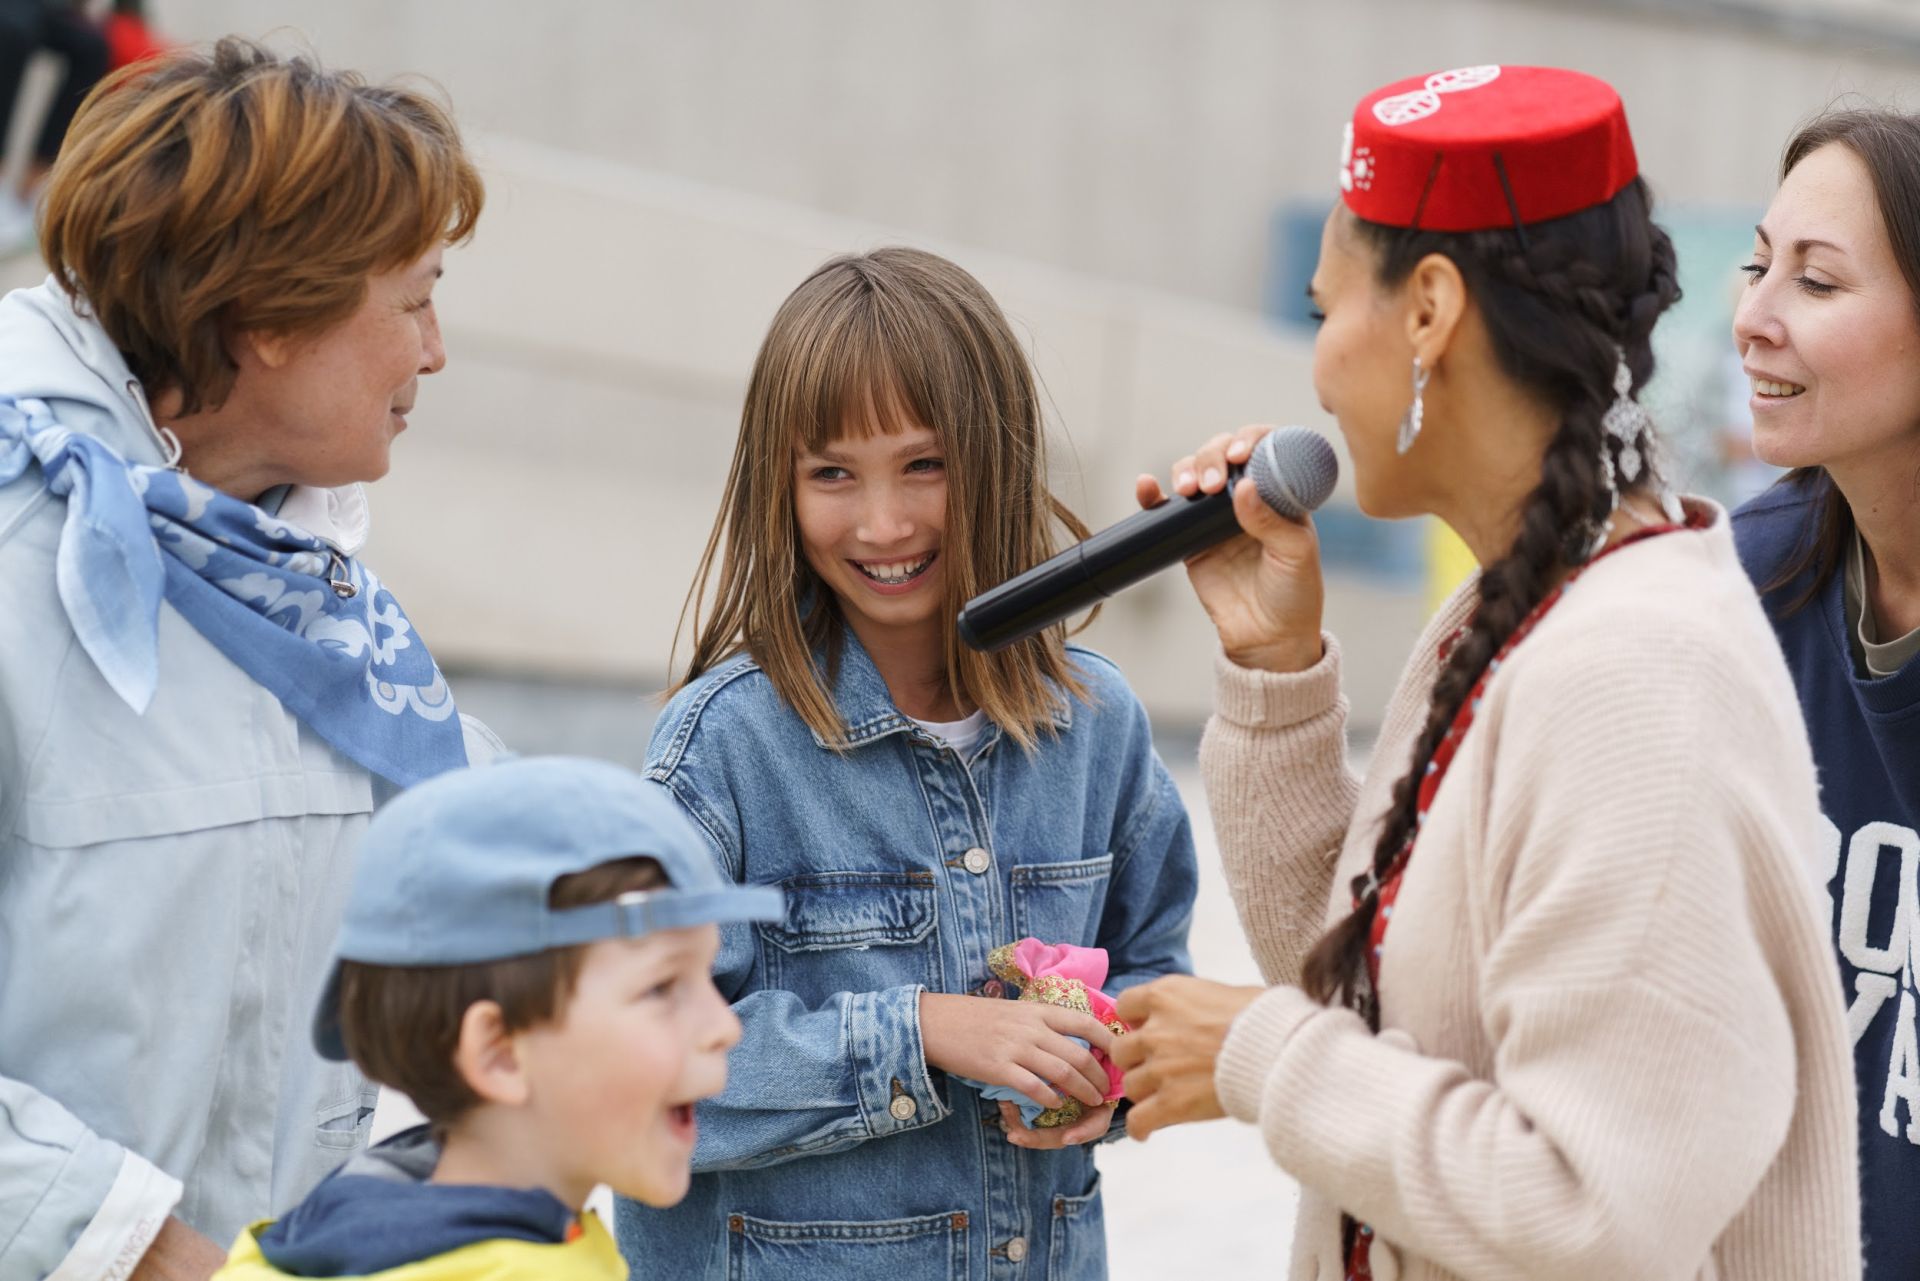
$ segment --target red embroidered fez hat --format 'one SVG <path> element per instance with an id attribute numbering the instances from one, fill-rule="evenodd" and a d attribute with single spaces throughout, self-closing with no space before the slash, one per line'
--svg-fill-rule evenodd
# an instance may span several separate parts
<path id="1" fill-rule="evenodd" d="M 1637 176 L 1637 162 L 1620 97 L 1606 81 L 1559 68 L 1485 65 L 1449 70 L 1396 82 L 1363 98 L 1347 128 L 1340 178 L 1344 202 L 1357 217 L 1381 224 L 1447 232 L 1498 229 L 1562 217 L 1607 202 Z"/>

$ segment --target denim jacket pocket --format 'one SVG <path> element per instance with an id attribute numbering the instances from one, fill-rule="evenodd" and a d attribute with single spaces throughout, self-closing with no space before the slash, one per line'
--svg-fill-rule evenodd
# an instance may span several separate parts
<path id="1" fill-rule="evenodd" d="M 777 1222 L 734 1213 L 727 1217 L 727 1281 L 789 1281 L 793 1278 L 830 1278 L 841 1281 L 963 1281 L 967 1277 L 968 1213 L 956 1212 L 881 1221 Z"/>
<path id="2" fill-rule="evenodd" d="M 328 1069 L 337 1079 L 323 1091 L 322 1100 L 316 1110 L 316 1142 L 320 1147 L 352 1151 L 364 1147 L 369 1136 L 378 1099 L 378 1087 L 366 1079 L 350 1065 L 328 1065 Z"/>
<path id="3" fill-rule="evenodd" d="M 1047 1281 L 1099 1281 L 1107 1276 L 1104 1212 L 1100 1194 L 1100 1178 L 1097 1171 L 1086 1192 L 1077 1196 L 1056 1195 L 1052 1201 Z"/>
<path id="4" fill-rule="evenodd" d="M 937 938 L 937 885 L 931 872 L 826 872 L 795 876 L 780 883 L 787 901 L 783 920 L 758 924 L 767 986 L 791 991 L 811 1007 L 838 993 L 867 992 L 914 985 L 940 990 Z"/>
<path id="5" fill-rule="evenodd" d="M 1013 939 L 1033 937 L 1049 944 L 1095 945 L 1114 859 L 1109 855 L 1070 862 L 1017 865 L 1010 870 Z"/>

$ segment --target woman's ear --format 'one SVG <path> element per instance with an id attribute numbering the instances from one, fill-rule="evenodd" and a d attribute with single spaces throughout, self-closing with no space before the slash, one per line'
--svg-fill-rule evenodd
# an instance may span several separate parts
<path id="1" fill-rule="evenodd" d="M 294 353 L 295 339 L 289 334 L 264 330 L 243 330 L 233 329 L 226 334 L 225 343 L 230 357 L 236 366 L 243 369 L 250 364 L 277 371 L 287 364 Z"/>
<path id="2" fill-rule="evenodd" d="M 517 1106 L 525 1103 L 529 1095 L 529 1084 L 519 1055 L 516 1037 L 507 1027 L 502 1009 L 496 1001 L 480 1000 L 468 1006 L 462 1017 L 453 1057 L 454 1066 L 470 1089 L 484 1102 Z"/>
<path id="3" fill-rule="evenodd" d="M 1403 287 L 1407 303 L 1406 330 L 1411 346 L 1427 369 L 1435 368 L 1453 344 L 1467 307 L 1467 290 L 1458 265 L 1445 254 L 1427 254 L 1416 264 Z"/>

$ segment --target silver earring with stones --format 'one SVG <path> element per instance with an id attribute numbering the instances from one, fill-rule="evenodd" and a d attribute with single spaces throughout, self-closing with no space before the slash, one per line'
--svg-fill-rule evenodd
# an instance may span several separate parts
<path id="1" fill-rule="evenodd" d="M 1629 487 L 1640 479 L 1644 462 L 1639 443 L 1645 438 L 1651 443 L 1651 417 L 1632 395 L 1632 375 L 1623 350 L 1616 348 L 1618 355 L 1613 384 L 1614 400 L 1603 416 L 1603 425 L 1607 436 L 1619 444 L 1619 481 Z"/>
<path id="2" fill-rule="evenodd" d="M 1396 445 L 1398 454 L 1405 455 L 1410 451 L 1422 428 L 1424 414 L 1423 393 L 1432 371 L 1424 368 L 1417 354 L 1412 361 L 1412 403 L 1401 420 Z"/>

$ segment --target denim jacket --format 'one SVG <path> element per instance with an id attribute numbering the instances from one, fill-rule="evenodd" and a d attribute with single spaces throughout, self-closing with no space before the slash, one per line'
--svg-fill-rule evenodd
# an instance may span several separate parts
<path id="1" fill-rule="evenodd" d="M 897 710 L 870 659 L 849 634 L 833 694 L 852 747 L 831 751 L 778 696 L 771 681 L 748 656 L 725 662 L 676 695 L 656 725 L 646 769 L 704 829 L 732 880 L 783 888 L 788 906 L 782 922 L 724 928 L 715 978 L 745 1027 L 724 1094 L 699 1106 L 693 1187 L 681 1205 L 662 1211 L 622 1202 L 616 1215 L 621 1246 L 638 1277 L 865 1281 L 1082 1281 L 1105 1276 L 1104 1228 L 1092 1148 L 1026 1151 L 1006 1143 L 995 1104 L 925 1063 L 918 1017 L 921 992 L 980 993 L 989 982 L 988 951 L 1025 936 L 1108 949 L 1111 993 L 1189 966 L 1187 936 L 1197 876 L 1188 815 L 1152 745 L 1146 715 L 1113 664 L 1086 649 L 1070 652 L 1090 699 L 1067 702 L 1031 757 L 992 726 L 963 759 Z"/>

